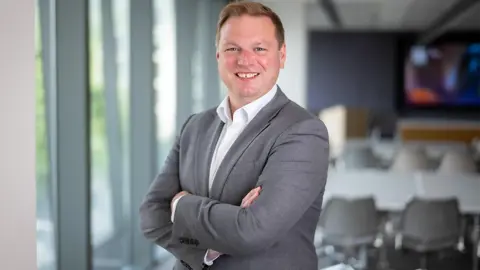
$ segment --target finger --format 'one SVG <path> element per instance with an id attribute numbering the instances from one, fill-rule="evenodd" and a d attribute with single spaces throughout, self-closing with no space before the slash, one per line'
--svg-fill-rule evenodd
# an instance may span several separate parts
<path id="1" fill-rule="evenodd" d="M 241 207 L 245 208 L 249 206 L 251 203 L 251 198 L 253 198 L 253 195 L 251 196 L 247 199 L 243 201 Z"/>
<path id="2" fill-rule="evenodd" d="M 245 204 L 246 206 L 244 207 L 248 207 L 252 205 L 253 203 L 257 198 L 259 194 L 257 193 L 254 194 L 254 195 L 249 198 L 249 199 Z"/>
<path id="3" fill-rule="evenodd" d="M 242 200 L 242 206 L 243 208 L 244 203 L 250 200 L 252 196 L 253 196 L 261 190 L 261 187 L 259 187 L 252 189 Z"/>
<path id="4" fill-rule="evenodd" d="M 243 208 L 248 207 L 249 200 L 251 196 L 249 196 L 249 197 L 243 200 L 241 204 L 242 209 Z"/>
<path id="5" fill-rule="evenodd" d="M 253 195 L 255 191 L 253 188 L 242 200 L 242 205 L 247 201 L 249 200 L 252 195 L 253 197 Z"/>
<path id="6" fill-rule="evenodd" d="M 260 194 L 259 191 L 256 190 L 252 195 L 253 196 L 251 196 L 244 202 L 243 207 L 248 207 L 257 199 Z"/>
<path id="7" fill-rule="evenodd" d="M 245 208 L 250 207 L 251 203 L 252 205 L 253 200 L 252 199 L 248 199 L 250 200 L 245 201 L 242 206 L 242 208 Z M 253 198 L 252 196 L 251 198 Z"/>

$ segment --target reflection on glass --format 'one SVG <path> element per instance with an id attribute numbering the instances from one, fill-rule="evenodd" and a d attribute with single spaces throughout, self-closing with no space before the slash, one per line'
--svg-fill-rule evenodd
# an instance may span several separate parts
<path id="1" fill-rule="evenodd" d="M 111 195 L 110 184 L 108 181 L 108 159 L 107 146 L 105 110 L 105 96 L 103 76 L 103 64 L 101 26 L 101 15 L 100 2 L 96 0 L 92 0 L 90 6 L 90 100 L 91 116 L 90 120 L 91 134 L 91 165 L 92 173 L 91 177 L 92 181 L 92 215 L 91 219 L 92 223 L 92 242 L 95 247 L 104 242 L 113 235 L 113 215 L 111 201 Z"/>
<path id="2" fill-rule="evenodd" d="M 167 155 L 175 140 L 176 128 L 176 106 L 177 102 L 176 97 L 177 93 L 176 76 L 176 33 L 174 0 L 156 0 L 154 3 L 154 26 L 153 30 L 154 38 L 154 53 L 153 57 L 156 70 L 154 85 L 156 100 L 155 106 L 158 154 L 157 158 L 159 171 L 164 162 Z M 160 264 L 159 269 L 172 269 L 175 261 L 173 256 L 162 248 L 157 247 L 155 254 L 157 260 Z"/>
<path id="3" fill-rule="evenodd" d="M 49 158 L 47 137 L 48 135 L 46 107 L 46 88 L 44 84 L 44 77 L 46 73 L 43 68 L 42 49 L 41 43 L 43 36 L 43 32 L 40 26 L 39 7 L 37 1 L 35 24 L 35 71 L 36 75 L 35 80 L 36 106 L 36 176 L 37 218 L 36 222 L 37 242 L 37 266 L 39 270 L 55 270 L 55 254 L 54 229 L 52 211 L 52 181 L 49 170 Z"/>
<path id="4" fill-rule="evenodd" d="M 127 211 L 129 207 L 128 202 L 127 167 L 126 143 L 128 142 L 126 135 L 128 128 L 128 102 L 127 98 L 128 74 L 128 0 L 114 0 L 110 1 L 90 0 L 89 29 L 90 67 L 90 117 L 91 159 L 91 238 L 93 246 L 93 261 L 94 269 L 119 269 L 129 264 L 130 244 L 129 245 L 130 228 Z"/>
<path id="5" fill-rule="evenodd" d="M 157 122 L 157 136 L 159 147 L 159 166 L 162 165 L 175 138 L 176 118 L 176 94 L 177 89 L 176 80 L 176 41 L 175 30 L 176 32 L 174 5 L 174 0 L 158 0 L 154 2 L 155 11 L 154 16 L 154 62 L 157 66 L 154 84 L 154 88 L 156 92 L 156 105 L 155 110 Z"/>

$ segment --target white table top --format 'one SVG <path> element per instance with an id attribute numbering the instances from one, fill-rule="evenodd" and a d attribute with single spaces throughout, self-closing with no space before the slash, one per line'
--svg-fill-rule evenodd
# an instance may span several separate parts
<path id="1" fill-rule="evenodd" d="M 364 170 L 340 171 L 331 171 L 327 182 L 324 197 L 325 202 L 333 196 L 337 196 L 349 198 L 358 198 L 372 196 L 375 198 L 377 209 L 388 211 L 399 211 L 403 210 L 405 205 L 414 197 L 430 199 L 456 197 L 459 203 L 461 213 L 480 214 L 480 175 L 476 174 L 467 174 L 443 175 L 433 172 L 403 173 L 366 169 Z"/>
<path id="2" fill-rule="evenodd" d="M 470 145 L 464 143 L 456 142 L 438 142 L 416 141 L 403 142 L 395 141 L 381 140 L 383 141 L 376 141 L 360 139 L 358 140 L 353 139 L 346 142 L 344 149 L 346 149 L 364 146 L 368 146 L 372 147 L 373 152 L 380 157 L 387 160 L 392 160 L 398 150 L 404 147 L 412 147 L 416 148 L 420 147 L 425 149 L 429 157 L 434 158 L 439 158 L 446 152 L 452 150 L 468 153 Z"/>

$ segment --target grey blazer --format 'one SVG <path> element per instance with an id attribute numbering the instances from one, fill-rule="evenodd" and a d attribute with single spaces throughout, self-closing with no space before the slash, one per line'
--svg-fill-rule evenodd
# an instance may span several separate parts
<path id="1" fill-rule="evenodd" d="M 224 253 L 210 268 L 226 270 L 268 269 L 283 270 L 317 270 L 317 257 L 313 243 L 316 227 L 322 206 L 323 195 L 327 177 L 329 151 L 328 134 L 323 122 L 287 98 L 279 88 L 276 95 L 253 119 L 234 143 L 221 164 L 216 175 L 210 193 L 208 187 L 210 161 L 223 126 L 214 109 L 191 116 L 184 125 L 161 171 L 151 185 L 140 209 L 141 229 L 146 238 L 161 246 L 177 258 L 176 270 L 201 269 L 205 253 L 208 248 Z M 249 208 L 240 208 L 242 199 L 249 191 L 258 186 L 262 186 L 262 193 Z M 182 190 L 192 193 L 179 199 L 172 224 L 170 205 L 173 196 Z"/>

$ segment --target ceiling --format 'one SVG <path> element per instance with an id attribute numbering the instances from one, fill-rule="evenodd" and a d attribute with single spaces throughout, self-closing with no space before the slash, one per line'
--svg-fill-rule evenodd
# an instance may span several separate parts
<path id="1" fill-rule="evenodd" d="M 331 0 L 336 8 L 344 29 L 395 30 L 419 30 L 426 29 L 430 26 L 442 15 L 461 0 Z M 310 28 L 321 29 L 332 29 L 333 24 L 320 4 L 321 0 L 268 0 L 264 2 L 285 3 L 291 1 L 302 2 L 306 7 L 306 11 L 307 23 Z M 480 30 L 480 0 L 460 16 L 458 16 L 447 25 L 448 29 L 471 30 L 475 29 Z"/>

